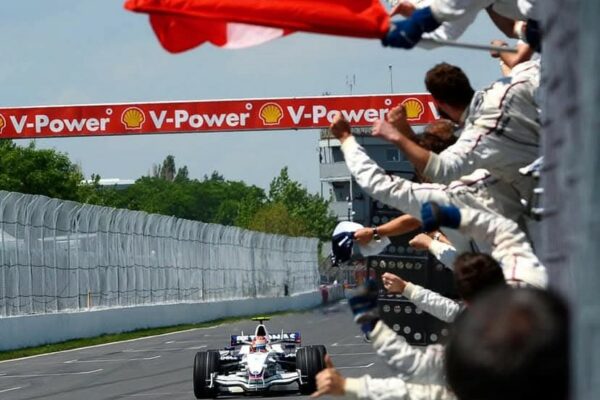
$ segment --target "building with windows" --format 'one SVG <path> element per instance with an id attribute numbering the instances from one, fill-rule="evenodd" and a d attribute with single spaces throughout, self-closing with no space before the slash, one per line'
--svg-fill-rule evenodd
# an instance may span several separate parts
<path id="1" fill-rule="evenodd" d="M 371 222 L 372 216 L 373 203 L 368 195 L 363 192 L 353 179 L 345 163 L 339 140 L 332 137 L 327 131 L 323 131 L 319 143 L 319 147 L 321 194 L 324 199 L 331 199 L 330 209 L 340 221 L 349 220 L 357 222 L 365 226 L 378 225 L 383 222 Z M 370 130 L 363 130 L 355 133 L 356 139 L 366 150 L 370 157 L 389 173 L 412 179 L 415 174 L 413 166 L 396 147 L 383 140 L 370 136 Z"/>

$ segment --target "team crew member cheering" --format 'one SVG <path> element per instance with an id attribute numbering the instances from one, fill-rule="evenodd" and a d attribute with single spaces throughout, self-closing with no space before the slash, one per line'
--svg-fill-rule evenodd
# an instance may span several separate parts
<path id="1" fill-rule="evenodd" d="M 350 124 L 338 114 L 331 125 L 331 130 L 334 136 L 340 140 L 347 166 L 361 188 L 372 197 L 406 213 L 418 219 L 421 219 L 421 206 L 428 201 L 435 201 L 446 205 L 451 204 L 463 207 L 470 207 L 483 210 L 516 219 L 521 215 L 522 209 L 518 194 L 511 186 L 492 176 L 484 170 L 480 170 L 449 185 L 415 183 L 397 176 L 390 176 L 369 157 L 350 132 Z M 469 238 L 452 230 L 443 231 L 459 254 L 465 251 L 473 251 Z M 484 242 L 476 242 L 480 250 L 485 251 L 490 249 L 488 244 Z M 451 267 L 453 258 L 447 258 L 446 266 Z"/>
<path id="2" fill-rule="evenodd" d="M 425 83 L 441 112 L 445 114 L 453 121 L 463 127 L 457 142 L 438 155 L 422 147 L 400 132 L 389 121 L 381 120 L 375 123 L 372 135 L 384 138 L 397 146 L 413 164 L 417 171 L 433 182 L 442 183 L 449 183 L 482 168 L 511 186 L 517 191 L 522 199 L 529 200 L 534 186 L 534 180 L 519 173 L 518 169 L 530 164 L 539 157 L 539 139 L 540 129 L 539 112 L 535 97 L 539 84 L 539 61 L 529 61 L 516 66 L 509 77 L 502 78 L 483 91 L 475 92 L 472 88 L 467 77 L 460 68 L 444 63 L 437 65 L 426 73 Z"/>

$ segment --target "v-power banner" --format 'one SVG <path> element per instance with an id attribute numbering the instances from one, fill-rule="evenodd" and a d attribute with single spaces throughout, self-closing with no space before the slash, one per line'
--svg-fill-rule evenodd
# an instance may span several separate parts
<path id="1" fill-rule="evenodd" d="M 355 127 L 369 127 L 377 120 L 385 117 L 391 108 L 401 104 L 405 106 L 409 121 L 415 124 L 426 124 L 439 118 L 430 94 L 402 94 L 398 95 L 333 96 L 294 98 L 249 99 L 170 102 L 82 105 L 5 108 L 0 108 L 0 139 L 30 139 L 58 137 L 74 137 L 206 132 L 311 129 L 327 128 L 338 111 Z"/>

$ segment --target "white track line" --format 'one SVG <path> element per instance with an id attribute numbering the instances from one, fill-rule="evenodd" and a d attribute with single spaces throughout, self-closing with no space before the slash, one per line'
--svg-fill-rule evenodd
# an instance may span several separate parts
<path id="1" fill-rule="evenodd" d="M 188 395 L 194 393 L 190 391 L 186 391 L 188 392 L 167 392 L 159 393 L 161 392 L 153 393 L 144 393 L 125 395 L 121 395 L 121 397 L 138 397 L 159 396 L 169 396 L 185 394 Z"/>
<path id="2" fill-rule="evenodd" d="M 359 353 L 329 353 L 330 356 L 347 356 L 364 355 L 372 355 L 377 354 L 374 352 L 363 352 Z"/>
<path id="3" fill-rule="evenodd" d="M 173 332 L 163 334 L 132 339 L 101 344 L 97 345 L 82 347 L 74 349 L 60 351 L 30 356 L 8 360 L 0 361 L 0 364 L 14 362 L 31 359 L 53 355 L 66 353 L 78 351 L 103 347 L 108 346 L 121 344 L 156 338 L 166 336 L 174 335 L 182 333 L 203 330 L 214 329 L 226 324 L 221 322 L 221 324 L 209 327 L 195 328 Z"/>
<path id="4" fill-rule="evenodd" d="M 161 357 L 160 355 L 156 355 L 158 356 L 144 358 L 124 359 L 107 359 L 85 360 L 72 360 L 63 362 L 66 364 L 81 363 L 91 363 L 112 362 L 120 362 L 141 361 L 145 361 L 157 359 Z"/>
<path id="5" fill-rule="evenodd" d="M 369 368 L 376 363 L 373 362 L 366 365 L 352 366 L 350 366 L 336 367 L 336 369 L 354 369 L 365 368 Z"/>
<path id="6" fill-rule="evenodd" d="M 198 346 L 182 348 L 159 348 L 137 349 L 128 349 L 121 351 L 124 353 L 133 353 L 154 352 L 163 352 L 178 351 L 195 350 L 208 347 L 206 346 L 208 345 L 202 345 Z"/>
<path id="7" fill-rule="evenodd" d="M 332 347 L 336 347 L 349 346 L 347 347 L 356 346 L 372 346 L 372 344 L 370 343 L 364 343 L 348 344 L 344 344 L 334 343 L 330 346 Z"/>
<path id="8" fill-rule="evenodd" d="M 12 391 L 21 389 L 23 387 L 12 387 L 14 388 L 4 389 L 5 390 L 0 390 L 0 393 L 4 393 Z"/>
<path id="9" fill-rule="evenodd" d="M 104 370 L 102 369 L 97 369 L 95 370 L 78 372 L 66 373 L 61 373 L 39 374 L 16 375 L 12 375 L 0 374 L 0 378 L 23 378 L 40 377 L 61 376 L 82 375 L 86 375 L 96 373 Z"/>
<path id="10" fill-rule="evenodd" d="M 190 343 L 198 343 L 207 342 L 207 340 L 199 339 L 195 340 L 173 340 L 165 342 L 165 344 L 171 344 L 175 343 L 179 344 Z"/>

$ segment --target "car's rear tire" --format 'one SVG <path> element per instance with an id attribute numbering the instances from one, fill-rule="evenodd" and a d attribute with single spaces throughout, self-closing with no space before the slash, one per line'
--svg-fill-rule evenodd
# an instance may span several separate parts
<path id="1" fill-rule="evenodd" d="M 316 375 L 325 368 L 325 360 L 326 350 L 324 346 L 320 345 L 310 346 L 299 348 L 296 354 L 296 364 L 297 368 L 300 372 L 302 378 L 302 382 L 299 386 L 300 392 L 303 394 L 312 394 L 316 389 Z"/>
<path id="2" fill-rule="evenodd" d="M 218 389 L 215 384 L 211 388 L 210 386 L 212 373 L 218 373 L 220 368 L 220 355 L 218 351 L 212 350 L 195 353 L 196 354 L 194 362 L 193 379 L 194 396 L 198 399 L 215 398 L 218 393 Z"/>

